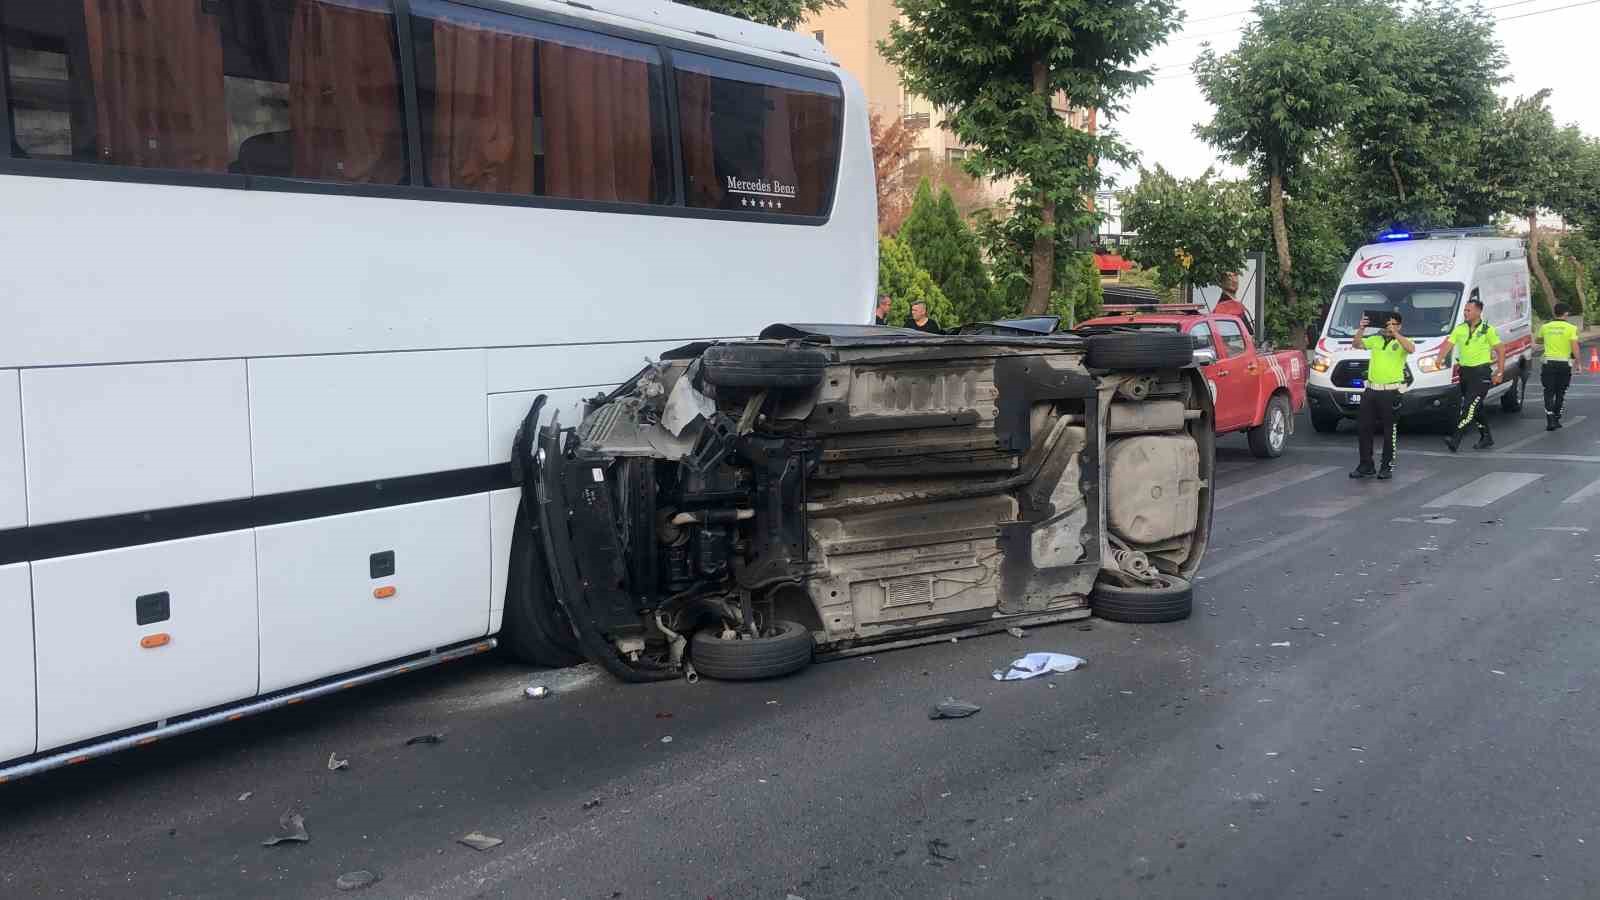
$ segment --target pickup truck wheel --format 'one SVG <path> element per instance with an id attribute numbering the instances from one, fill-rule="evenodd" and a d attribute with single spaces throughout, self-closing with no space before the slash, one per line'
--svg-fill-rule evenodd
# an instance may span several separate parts
<path id="1" fill-rule="evenodd" d="M 1184 578 L 1162 574 L 1158 576 L 1159 584 L 1124 587 L 1105 580 L 1097 584 L 1090 595 L 1090 606 L 1094 615 L 1109 621 L 1137 624 L 1170 622 L 1186 619 L 1192 614 L 1193 585 Z"/>
<path id="2" fill-rule="evenodd" d="M 1186 335 L 1149 333 L 1113 333 L 1094 335 L 1088 338 L 1085 364 L 1089 369 L 1112 370 L 1150 370 L 1184 368 L 1194 363 L 1194 345 L 1192 339 Z"/>
<path id="3" fill-rule="evenodd" d="M 1513 379 L 1511 387 L 1500 397 L 1502 411 L 1513 414 L 1521 412 L 1528 379 L 1523 376 L 1523 368 L 1519 366 L 1518 370 L 1512 374 Z"/>
<path id="4" fill-rule="evenodd" d="M 705 350 L 700 357 L 700 365 L 706 382 L 720 387 L 754 389 L 800 389 L 812 387 L 820 383 L 830 355 L 820 349 L 787 345 L 730 343 L 713 345 Z"/>
<path id="5" fill-rule="evenodd" d="M 1276 458 L 1282 455 L 1286 445 L 1290 424 L 1290 408 L 1287 400 L 1280 394 L 1270 398 L 1261 425 L 1251 428 L 1248 433 L 1249 448 L 1256 458 Z"/>
<path id="6" fill-rule="evenodd" d="M 697 632 L 691 640 L 690 657 L 697 672 L 708 677 L 724 680 L 754 680 L 778 677 L 797 671 L 812 662 L 813 640 L 810 631 L 800 623 L 778 620 L 760 637 L 723 639 L 720 629 L 708 629 Z"/>
<path id="7" fill-rule="evenodd" d="M 1330 415 L 1311 412 L 1311 419 L 1314 430 L 1319 433 L 1333 433 L 1337 431 L 1341 417 L 1337 415 Z"/>
<path id="8" fill-rule="evenodd" d="M 584 661 L 575 636 L 564 611 L 555 600 L 538 539 L 525 504 L 519 504 L 508 561 L 504 615 L 500 637 L 504 649 L 519 662 L 554 668 L 568 667 Z"/>

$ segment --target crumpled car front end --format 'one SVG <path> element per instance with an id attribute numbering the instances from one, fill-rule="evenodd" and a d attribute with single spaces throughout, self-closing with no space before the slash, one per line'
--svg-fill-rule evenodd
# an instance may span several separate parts
<path id="1" fill-rule="evenodd" d="M 590 409 L 574 429 L 555 424 L 523 437 L 526 526 L 537 533 L 564 642 L 625 680 L 656 680 L 700 673 L 723 678 L 768 678 L 801 668 L 814 656 L 1088 616 L 1091 595 L 1140 613 L 1155 599 L 1183 591 L 1200 561 L 1209 532 L 1212 443 L 1210 395 L 1187 359 L 1189 347 L 1110 352 L 1079 336 L 984 335 L 935 337 L 855 326 L 774 326 L 755 342 L 696 344 L 668 354 Z"/>

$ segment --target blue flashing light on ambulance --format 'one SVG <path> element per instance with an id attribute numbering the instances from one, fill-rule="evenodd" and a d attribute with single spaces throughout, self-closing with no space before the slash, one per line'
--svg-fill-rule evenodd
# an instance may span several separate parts
<path id="1" fill-rule="evenodd" d="M 1477 298 L 1483 302 L 1485 319 L 1496 328 L 1505 347 L 1507 378 L 1489 393 L 1508 412 L 1520 412 L 1533 365 L 1530 281 L 1524 244 L 1520 239 L 1499 237 L 1492 228 L 1474 227 L 1425 231 L 1394 228 L 1376 236 L 1374 242 L 1358 248 L 1349 263 L 1315 347 L 1307 391 L 1312 424 L 1319 433 L 1336 431 L 1340 419 L 1354 418 L 1358 412 L 1370 353 L 1352 348 L 1350 340 L 1364 314 L 1379 322 L 1389 310 L 1402 313 L 1404 333 L 1416 342 L 1417 350 L 1407 362 L 1407 386 L 1401 393 L 1400 419 L 1410 422 L 1453 422 L 1459 411 L 1459 376 L 1452 359 L 1441 357 L 1438 351 L 1451 331 L 1462 320 L 1466 300 Z"/>

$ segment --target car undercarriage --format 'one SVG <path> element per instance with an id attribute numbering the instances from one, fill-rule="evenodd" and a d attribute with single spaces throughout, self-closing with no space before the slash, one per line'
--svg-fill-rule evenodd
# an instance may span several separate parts
<path id="1" fill-rule="evenodd" d="M 1162 335 L 928 335 L 870 326 L 777 325 L 754 341 L 692 344 L 667 353 L 614 392 L 591 402 L 577 427 L 539 426 L 543 397 L 530 410 L 514 446 L 513 468 L 524 490 L 508 588 L 506 638 L 518 655 L 554 665 L 585 657 L 628 682 L 707 676 L 743 680 L 787 674 L 824 654 L 1084 617 L 1093 612 L 1125 621 L 1164 621 L 1185 616 L 1210 527 L 1213 448 L 1210 398 L 1185 339 Z"/>

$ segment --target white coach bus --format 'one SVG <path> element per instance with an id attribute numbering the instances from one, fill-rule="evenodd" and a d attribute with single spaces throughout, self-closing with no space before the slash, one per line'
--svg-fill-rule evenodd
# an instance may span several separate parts
<path id="1" fill-rule="evenodd" d="M 493 647 L 531 585 L 507 570 L 519 499 L 509 462 L 514 433 L 541 392 L 570 424 L 579 403 L 625 379 L 663 348 L 699 338 L 753 335 L 769 321 L 866 321 L 876 277 L 875 206 L 867 116 L 861 91 L 811 38 L 653 0 L 3 0 L 0 4 L 0 595 L 0 782 Z"/>

